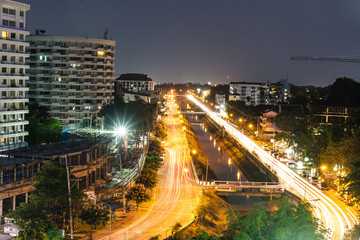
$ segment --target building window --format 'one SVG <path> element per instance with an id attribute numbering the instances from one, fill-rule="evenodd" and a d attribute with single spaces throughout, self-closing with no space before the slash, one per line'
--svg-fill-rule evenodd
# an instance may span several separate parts
<path id="1" fill-rule="evenodd" d="M 4 31 L 2 31 L 2 38 L 8 38 L 8 32 Z"/>
<path id="2" fill-rule="evenodd" d="M 20 22 L 20 24 L 21 25 L 18 27 L 23 29 L 24 27 L 24 23 Z"/>
<path id="3" fill-rule="evenodd" d="M 105 55 L 104 51 L 98 51 L 97 54 L 99 56 L 104 56 Z"/>
<path id="4" fill-rule="evenodd" d="M 3 25 L 5 26 L 16 27 L 16 25 L 15 21 L 5 20 L 3 20 Z"/>
<path id="5" fill-rule="evenodd" d="M 20 17 L 24 17 L 24 11 L 20 11 Z"/>
<path id="6" fill-rule="evenodd" d="M 3 13 L 13 15 L 17 14 L 15 13 L 17 12 L 13 9 L 3 8 Z"/>
<path id="7" fill-rule="evenodd" d="M 10 34 L 12 39 L 15 39 L 16 37 L 16 33 L 12 33 Z"/>
<path id="8" fill-rule="evenodd" d="M 20 40 L 24 40 L 24 34 L 20 34 Z"/>

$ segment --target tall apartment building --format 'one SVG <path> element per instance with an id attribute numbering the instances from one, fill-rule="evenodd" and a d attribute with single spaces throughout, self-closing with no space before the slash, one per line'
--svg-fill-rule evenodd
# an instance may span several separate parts
<path id="1" fill-rule="evenodd" d="M 30 9 L 30 5 L 10 0 L 0 0 L 0 29 L 1 33 L 0 46 L 1 63 L 0 86 L 0 151 L 12 148 L 22 147 L 28 144 L 23 140 L 28 133 L 23 128 L 29 123 L 25 120 L 25 116 L 28 112 L 27 107 L 24 105 L 29 101 L 26 95 L 29 89 L 25 84 L 28 78 L 25 74 L 25 69 L 29 67 L 25 63 L 25 58 L 29 57 L 25 48 L 29 45 L 25 40 L 26 36 L 30 34 L 26 29 L 26 12 Z"/>
<path id="2" fill-rule="evenodd" d="M 273 105 L 281 103 L 288 103 L 289 101 L 290 87 L 286 79 L 275 83 L 265 82 L 267 83 L 238 82 L 231 82 L 229 85 L 229 101 L 238 101 L 236 100 L 244 101 L 248 105 L 258 105 L 260 104 Z"/>
<path id="3" fill-rule="evenodd" d="M 31 103 L 37 103 L 41 106 L 49 107 L 50 116 L 61 121 L 63 128 L 75 128 L 87 124 L 101 109 L 103 105 L 108 103 L 113 99 L 114 79 L 114 65 L 115 41 L 102 39 L 54 36 L 37 35 L 28 35 L 27 40 L 30 44 L 29 48 L 30 57 L 28 61 L 30 68 L 27 72 L 29 76 L 29 98 Z"/>

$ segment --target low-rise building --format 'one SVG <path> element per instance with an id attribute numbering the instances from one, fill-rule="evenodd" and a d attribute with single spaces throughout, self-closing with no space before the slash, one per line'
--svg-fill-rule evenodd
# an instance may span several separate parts
<path id="1" fill-rule="evenodd" d="M 41 170 L 42 165 L 45 160 L 54 161 L 64 163 L 67 161 L 68 165 L 72 167 L 72 173 L 77 179 L 76 184 L 79 190 L 85 190 L 93 186 L 102 185 L 105 178 L 111 167 L 110 162 L 108 157 L 110 153 L 110 140 L 94 142 L 88 141 L 65 142 L 27 147 L 20 148 L 13 150 L 5 151 L 1 154 L 9 156 L 0 158 L 0 217 L 4 217 L 8 213 L 10 209 L 14 209 L 22 202 L 28 202 L 28 195 L 32 190 L 32 178 L 35 173 Z"/>
<path id="2" fill-rule="evenodd" d="M 123 89 L 130 92 L 141 93 L 149 94 L 153 95 L 154 93 L 154 80 L 153 80 L 148 76 L 150 75 L 135 73 L 128 73 L 124 74 L 121 74 L 116 80 L 116 87 L 115 92 L 120 94 L 121 95 L 123 94 L 122 89 Z"/>
<path id="3" fill-rule="evenodd" d="M 229 85 L 229 100 L 234 101 L 238 100 L 243 101 L 248 105 L 253 105 L 266 104 L 266 95 L 268 88 L 266 84 L 262 83 L 240 82 L 231 82 Z"/>
<path id="4" fill-rule="evenodd" d="M 278 114 L 274 111 L 268 110 L 270 111 L 267 111 L 260 116 L 260 124 L 261 128 L 260 133 L 262 138 L 268 140 L 276 136 L 276 135 L 279 130 L 277 126 L 276 127 L 275 119 Z"/>
<path id="5" fill-rule="evenodd" d="M 290 86 L 286 80 L 281 80 L 281 81 L 274 83 L 267 82 L 265 83 L 240 82 L 231 82 L 229 85 L 229 101 L 244 101 L 248 105 L 261 105 L 259 104 L 268 105 L 273 105 L 281 103 L 289 103 Z"/>

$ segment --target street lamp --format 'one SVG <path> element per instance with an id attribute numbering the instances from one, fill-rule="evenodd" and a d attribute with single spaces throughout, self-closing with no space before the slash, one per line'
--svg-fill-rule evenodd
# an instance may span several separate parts
<path id="1" fill-rule="evenodd" d="M 112 214 L 112 210 L 111 205 L 107 204 L 106 203 L 96 199 L 95 197 L 91 196 L 89 196 L 89 198 L 95 200 L 95 202 L 97 201 L 101 203 L 110 208 L 110 218 L 109 222 L 110 220 L 109 227 L 109 240 L 111 240 L 111 230 Z"/>
<path id="2" fill-rule="evenodd" d="M 123 211 L 124 217 L 126 216 L 125 199 L 125 192 L 124 185 L 123 170 L 122 166 L 121 149 L 121 145 L 119 140 L 119 153 L 120 167 L 121 177 L 122 193 L 123 207 Z M 127 134 L 126 136 L 127 131 L 125 127 L 121 126 L 121 127 L 116 128 L 114 132 L 118 137 L 124 136 L 124 160 L 126 160 L 127 154 Z M 138 170 L 139 172 L 139 167 Z"/>

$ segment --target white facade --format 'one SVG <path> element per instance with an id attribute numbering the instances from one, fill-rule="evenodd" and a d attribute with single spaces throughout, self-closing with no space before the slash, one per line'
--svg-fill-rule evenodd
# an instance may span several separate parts
<path id="1" fill-rule="evenodd" d="M 230 101 L 239 100 L 243 101 L 248 105 L 253 105 L 266 104 L 265 97 L 265 96 L 267 89 L 267 85 L 262 83 L 237 82 L 233 82 L 229 84 L 229 99 Z"/>
<path id="2" fill-rule="evenodd" d="M 138 98 L 142 100 L 147 103 L 150 103 L 151 101 L 151 97 L 149 95 L 137 94 L 138 93 L 125 92 L 123 97 L 126 104 L 127 103 L 132 101 L 136 101 L 137 99 Z"/>
<path id="3" fill-rule="evenodd" d="M 30 10 L 30 5 L 8 0 L 0 0 L 0 29 L 1 33 L 0 46 L 1 69 L 0 80 L 0 151 L 3 150 L 25 146 L 28 144 L 23 139 L 29 134 L 23 128 L 29 123 L 25 120 L 25 116 L 28 112 L 26 104 L 29 101 L 26 95 L 29 89 L 26 84 L 29 78 L 25 75 L 25 69 L 29 67 L 25 63 L 25 58 L 29 57 L 25 50 L 29 44 L 24 41 L 29 32 L 25 30 L 26 24 L 26 11 Z"/>
<path id="4" fill-rule="evenodd" d="M 290 86 L 286 80 L 281 80 L 281 81 L 274 83 L 267 82 L 265 83 L 236 82 L 231 82 L 229 85 L 229 101 L 239 101 L 237 100 L 244 101 L 248 105 L 258 105 L 260 104 L 273 105 L 281 103 L 289 103 Z"/>
<path id="5" fill-rule="evenodd" d="M 154 91 L 154 80 L 152 80 L 149 76 L 149 75 L 133 73 L 129 73 L 125 74 L 121 74 L 119 78 L 117 78 L 117 80 L 121 87 L 126 90 L 130 92 L 140 92 L 149 93 Z"/>
<path id="6" fill-rule="evenodd" d="M 29 48 L 30 57 L 29 62 L 30 68 L 27 72 L 30 78 L 29 85 L 29 96 L 30 102 L 37 102 L 41 106 L 49 107 L 50 112 L 50 116 L 61 121 L 63 128 L 75 128 L 82 125 L 96 115 L 101 109 L 103 105 L 108 103 L 113 99 L 114 79 L 114 67 L 115 41 L 102 39 L 32 35 L 27 37 L 27 40 L 30 44 Z"/>

